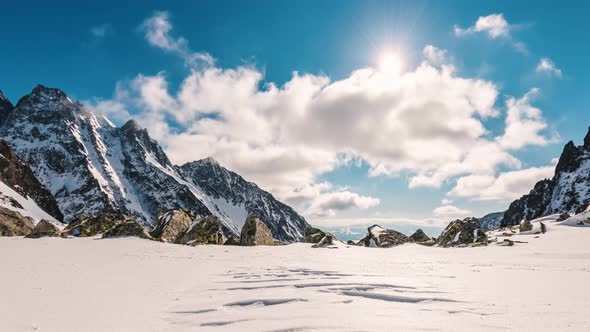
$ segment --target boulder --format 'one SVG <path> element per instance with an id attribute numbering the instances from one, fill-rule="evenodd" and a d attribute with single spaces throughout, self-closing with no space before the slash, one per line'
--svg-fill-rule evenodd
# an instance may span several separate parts
<path id="1" fill-rule="evenodd" d="M 223 244 L 223 245 L 234 246 L 238 246 L 240 245 L 240 241 L 239 237 L 234 236 L 230 236 Z"/>
<path id="2" fill-rule="evenodd" d="M 581 204 L 576 207 L 575 214 L 577 214 L 588 211 L 588 210 L 590 207 L 590 203 L 583 203 L 585 204 Z"/>
<path id="3" fill-rule="evenodd" d="M 359 241 L 358 245 L 362 245 L 368 247 L 378 247 L 385 248 L 399 245 L 410 242 L 414 242 L 411 238 L 401 233 L 394 230 L 384 229 L 378 225 L 374 225 L 369 227 L 367 236 Z"/>
<path id="4" fill-rule="evenodd" d="M 271 231 L 269 229 L 256 215 L 251 213 L 249 214 L 243 227 L 241 232 L 240 239 L 240 245 L 244 246 L 267 245 L 272 245 L 274 244 Z"/>
<path id="5" fill-rule="evenodd" d="M 309 226 L 305 229 L 304 234 L 304 242 L 309 243 L 317 243 L 321 241 L 326 235 L 326 233 L 320 229 Z"/>
<path id="6" fill-rule="evenodd" d="M 0 236 L 25 236 L 29 234 L 33 231 L 34 227 L 33 221 L 29 218 L 25 217 L 18 212 L 2 207 L 0 207 Z"/>
<path id="7" fill-rule="evenodd" d="M 105 233 L 107 231 L 117 225 L 124 222 L 133 221 L 133 218 L 127 215 L 116 213 L 100 213 L 102 214 L 88 215 L 81 215 L 67 225 L 62 233 L 62 237 L 72 236 L 81 237 L 87 237 Z"/>
<path id="8" fill-rule="evenodd" d="M 147 239 L 153 239 L 146 229 L 140 224 L 134 220 L 130 220 L 116 225 L 107 231 L 103 234 L 102 238 L 130 237 L 137 237 Z"/>
<path id="9" fill-rule="evenodd" d="M 336 248 L 334 242 L 334 237 L 330 234 L 328 234 L 317 243 L 313 245 L 312 244 L 312 248 Z"/>
<path id="10" fill-rule="evenodd" d="M 59 237 L 61 233 L 60 229 L 52 223 L 44 219 L 36 225 L 31 234 L 27 234 L 26 238 L 31 238 L 52 237 Z"/>
<path id="11" fill-rule="evenodd" d="M 462 220 L 458 219 L 449 223 L 449 224 L 443 231 L 439 237 L 437 238 L 436 245 L 442 247 L 453 247 L 481 242 L 487 245 L 487 236 L 480 226 L 478 219 L 474 218 L 466 218 Z"/>
<path id="12" fill-rule="evenodd" d="M 428 239 L 430 240 L 420 242 L 416 242 L 417 244 L 425 246 L 434 246 L 436 243 L 436 241 L 432 239 Z"/>
<path id="13" fill-rule="evenodd" d="M 209 244 L 218 245 L 223 245 L 227 240 L 223 233 L 221 220 L 217 217 L 213 216 L 206 216 L 206 217 L 193 221 L 186 231 L 177 237 L 175 243 L 195 246 L 198 245 L 205 245 Z"/>
<path id="14" fill-rule="evenodd" d="M 519 231 L 522 232 L 531 231 L 533 228 L 533 226 L 530 220 L 524 219 L 519 226 Z"/>
<path id="15" fill-rule="evenodd" d="M 159 213 L 158 218 L 153 229 L 150 233 L 153 238 L 166 242 L 175 242 L 179 236 L 186 232 L 197 217 L 191 212 L 181 209 L 175 209 Z"/>
<path id="16" fill-rule="evenodd" d="M 347 243 L 347 245 L 356 245 L 356 244 L 353 240 L 349 240 L 345 243 Z"/>
<path id="17" fill-rule="evenodd" d="M 414 242 L 425 242 L 431 240 L 421 229 L 419 229 L 415 231 L 410 237 Z"/>
<path id="18" fill-rule="evenodd" d="M 564 221 L 569 218 L 572 217 L 567 213 L 561 213 L 559 217 L 556 220 L 556 222 L 559 222 Z"/>

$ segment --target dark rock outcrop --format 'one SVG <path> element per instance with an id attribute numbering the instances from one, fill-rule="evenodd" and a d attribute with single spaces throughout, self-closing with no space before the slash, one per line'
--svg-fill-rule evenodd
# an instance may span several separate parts
<path id="1" fill-rule="evenodd" d="M 304 234 L 304 242 L 309 243 L 319 243 L 326 235 L 326 233 L 320 229 L 310 226 L 305 229 Z"/>
<path id="2" fill-rule="evenodd" d="M 437 246 L 446 247 L 453 247 L 465 245 L 472 245 L 476 243 L 480 243 L 487 244 L 487 236 L 481 228 L 477 218 L 467 218 L 463 220 L 458 219 L 449 223 L 449 224 L 437 239 L 436 244 Z"/>
<path id="3" fill-rule="evenodd" d="M 235 236 L 230 236 L 223 244 L 223 245 L 234 246 L 239 246 L 240 244 L 240 238 Z"/>
<path id="4" fill-rule="evenodd" d="M 131 220 L 117 224 L 108 230 L 104 234 L 103 232 L 102 238 L 130 237 L 137 237 L 147 239 L 153 239 L 146 229 L 140 224 L 134 220 Z"/>
<path id="5" fill-rule="evenodd" d="M 0 91 L 0 126 L 2 126 L 11 113 L 13 111 L 14 107 L 10 101 L 4 96 L 1 90 Z"/>
<path id="6" fill-rule="evenodd" d="M 151 236 L 164 242 L 175 242 L 178 237 L 188 229 L 197 216 L 191 212 L 181 209 L 174 209 L 159 214 L 158 218 L 152 231 L 150 232 Z"/>
<path id="7" fill-rule="evenodd" d="M 368 228 L 368 232 L 365 238 L 362 239 L 356 244 L 368 247 L 377 247 L 386 248 L 399 245 L 406 243 L 413 242 L 411 238 L 401 233 L 394 230 L 384 229 L 378 225 L 374 225 Z"/>
<path id="8" fill-rule="evenodd" d="M 312 244 L 312 248 L 329 248 L 334 247 L 334 237 L 330 234 L 328 234 L 322 238 L 319 242 L 313 245 Z"/>
<path id="9" fill-rule="evenodd" d="M 37 179 L 28 165 L 16 156 L 10 145 L 5 140 L 0 140 L 0 180 L 9 187 L 25 198 L 31 198 L 40 208 L 59 221 L 63 221 L 63 216 L 59 209 L 57 202 L 51 194 Z"/>
<path id="10" fill-rule="evenodd" d="M 41 220 L 35 227 L 32 232 L 25 237 L 27 238 L 31 238 L 52 237 L 59 237 L 61 233 L 60 229 L 52 223 L 46 220 Z"/>
<path id="11" fill-rule="evenodd" d="M 68 224 L 62 233 L 62 236 L 66 236 L 87 237 L 102 234 L 119 224 L 130 221 L 134 221 L 134 219 L 130 216 L 118 213 L 101 213 L 103 214 L 89 215 L 81 215 L 77 218 Z"/>
<path id="12" fill-rule="evenodd" d="M 267 245 L 271 246 L 275 244 L 274 243 L 271 232 L 267 226 L 254 214 L 249 214 L 243 227 L 241 232 L 240 239 L 240 245 L 244 246 Z"/>
<path id="13" fill-rule="evenodd" d="M 410 237 L 414 242 L 425 242 L 431 240 L 423 231 L 422 229 L 419 229 L 415 231 Z"/>
<path id="14" fill-rule="evenodd" d="M 0 236 L 25 236 L 31 233 L 34 229 L 34 225 L 31 219 L 25 217 L 18 212 L 2 207 L 0 207 Z"/>
<path id="15" fill-rule="evenodd" d="M 223 245 L 227 240 L 222 229 L 222 224 L 219 218 L 214 216 L 206 216 L 206 217 L 193 221 L 187 230 L 177 237 L 175 243 L 195 246 L 198 245 Z"/>
<path id="16" fill-rule="evenodd" d="M 530 220 L 526 219 L 520 223 L 519 227 L 519 231 L 522 232 L 531 231 L 533 228 L 533 226 Z"/>

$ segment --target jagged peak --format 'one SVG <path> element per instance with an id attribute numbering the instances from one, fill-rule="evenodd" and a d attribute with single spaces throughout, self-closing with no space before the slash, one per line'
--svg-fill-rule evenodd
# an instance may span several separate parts
<path id="1" fill-rule="evenodd" d="M 56 101 L 64 103 L 68 103 L 75 104 L 76 102 L 68 97 L 65 92 L 60 89 L 56 88 L 50 88 L 40 84 L 37 84 L 35 88 L 31 92 L 31 93 L 21 98 L 15 107 L 19 107 L 27 103 L 35 103 L 47 100 Z"/>
<path id="2" fill-rule="evenodd" d="M 588 150 L 590 150 L 590 126 L 587 134 L 584 139 L 584 147 Z"/>
<path id="3" fill-rule="evenodd" d="M 138 123 L 136 120 L 132 119 L 131 119 L 125 123 L 121 128 L 124 131 L 139 131 L 143 129 Z"/>
<path id="4" fill-rule="evenodd" d="M 0 88 L 0 100 L 7 100 L 7 99 L 3 94 L 2 90 Z"/>
<path id="5" fill-rule="evenodd" d="M 212 157 L 210 156 L 202 160 L 202 162 L 205 163 L 209 164 L 213 166 L 220 166 L 220 163 Z"/>
<path id="6" fill-rule="evenodd" d="M 68 96 L 60 89 L 58 88 L 50 88 L 45 86 L 41 84 L 37 84 L 35 88 L 32 90 L 32 94 L 35 95 L 47 96 L 52 97 L 59 97 L 64 98 Z"/>

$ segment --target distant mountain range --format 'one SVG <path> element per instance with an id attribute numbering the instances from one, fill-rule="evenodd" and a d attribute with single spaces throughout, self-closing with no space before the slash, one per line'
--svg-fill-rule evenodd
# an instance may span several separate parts
<path id="1" fill-rule="evenodd" d="M 213 159 L 209 158 L 179 166 L 173 165 L 159 144 L 149 136 L 148 131 L 131 120 L 121 127 L 116 126 L 103 116 L 92 112 L 80 103 L 71 99 L 61 90 L 38 85 L 31 93 L 21 98 L 14 107 L 0 92 L 0 137 L 10 145 L 18 157 L 26 163 L 38 181 L 54 197 L 65 222 L 69 222 L 81 214 L 92 214 L 106 212 L 119 212 L 131 215 L 147 227 L 156 219 L 159 212 L 172 209 L 181 208 L 203 215 L 214 215 L 219 217 L 231 236 L 238 236 L 249 212 L 254 213 L 269 227 L 275 239 L 286 242 L 302 241 L 307 221 L 290 207 L 282 203 L 253 183 L 246 181 L 239 175 L 226 169 Z"/>

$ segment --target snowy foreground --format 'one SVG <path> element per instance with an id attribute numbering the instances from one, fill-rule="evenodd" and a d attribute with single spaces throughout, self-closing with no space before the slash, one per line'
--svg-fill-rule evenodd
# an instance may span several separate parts
<path id="1" fill-rule="evenodd" d="M 388 249 L 352 247 L 333 249 L 312 249 L 308 243 L 277 247 L 180 246 L 132 238 L 120 239 L 0 238 L 0 331 L 283 331 L 370 331 L 433 330 L 458 331 L 503 330 L 534 331 L 590 331 L 590 228 L 550 224 L 548 234 L 511 236 L 512 240 L 527 241 L 510 247 L 497 246 L 444 249 L 410 244 Z"/>

